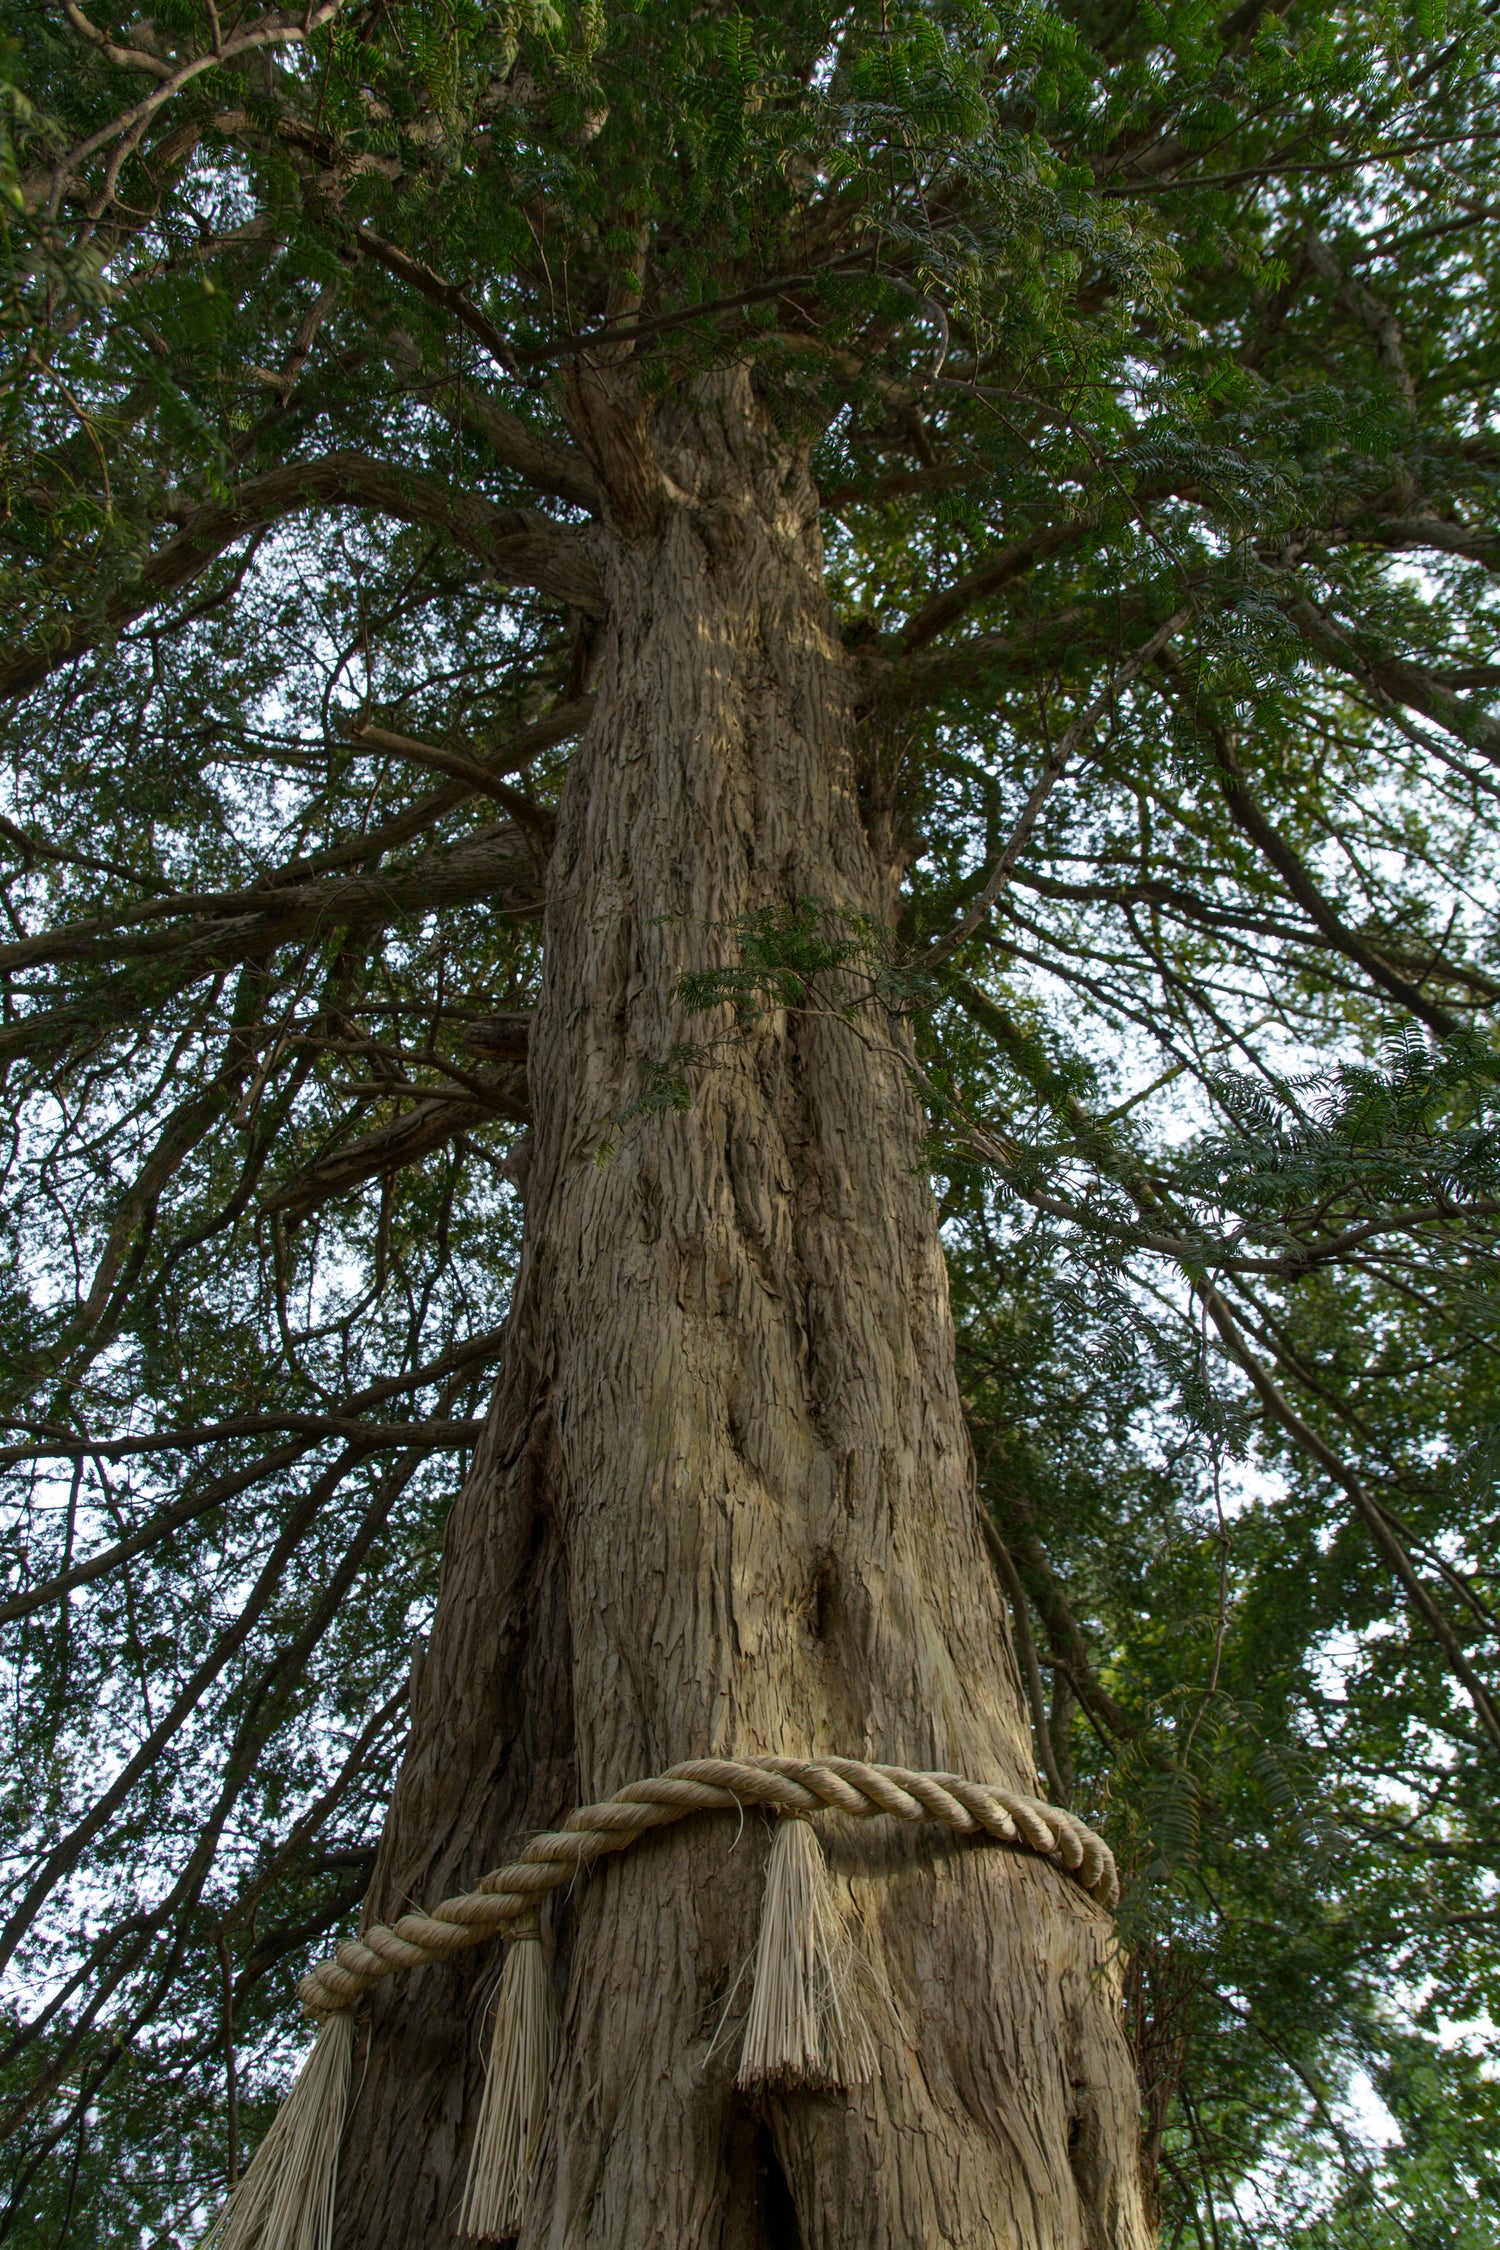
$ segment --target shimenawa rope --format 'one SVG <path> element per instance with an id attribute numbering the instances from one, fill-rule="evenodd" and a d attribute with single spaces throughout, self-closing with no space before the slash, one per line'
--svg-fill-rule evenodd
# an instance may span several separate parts
<path id="1" fill-rule="evenodd" d="M 771 1856 L 739 2084 L 845 2087 L 873 2076 L 876 2046 L 857 1991 L 863 1964 L 849 1937 L 809 1819 L 822 1811 L 932 1823 L 1025 1849 L 1058 1863 L 1106 1908 L 1119 1898 L 1114 1858 L 1102 1840 L 1063 1808 L 960 1776 L 837 1757 L 807 1760 L 765 1755 L 691 1760 L 570 1813 L 560 1829 L 533 1837 L 515 1861 L 483 1877 L 474 1890 L 346 1941 L 300 1983 L 303 2007 L 322 2026 L 312 2054 L 209 2238 L 217 2250 L 329 2250 L 338 2145 L 346 2108 L 353 2006 L 372 1985 L 399 1971 L 440 1962 L 499 1934 L 511 1937 L 460 2225 L 466 2234 L 494 2240 L 520 2228 L 559 2033 L 556 1997 L 536 1933 L 539 1900 L 604 1855 L 623 1851 L 645 1833 L 695 1814 L 760 1806 L 784 1815 Z"/>
<path id="2" fill-rule="evenodd" d="M 958 1776 L 836 1757 L 810 1760 L 756 1755 L 745 1759 L 704 1758 L 676 1765 L 659 1776 L 626 1785 L 609 1800 L 575 1809 L 559 1830 L 534 1836 L 515 1861 L 484 1876 L 473 1891 L 444 1901 L 428 1913 L 408 1913 L 392 1927 L 376 1925 L 343 1944 L 300 1983 L 300 1996 L 308 2014 L 316 2016 L 347 2009 L 373 1984 L 398 1971 L 438 1962 L 504 1931 L 505 1925 L 534 1912 L 539 1899 L 600 1857 L 626 1849 L 643 1833 L 703 1811 L 740 1811 L 747 1804 L 805 1816 L 828 1810 L 863 1818 L 883 1813 L 911 1823 L 934 1821 L 963 1834 L 980 1834 L 1057 1859 L 1107 1908 L 1119 1901 L 1115 1864 L 1107 1845 L 1071 1814 L 1053 1805 Z"/>

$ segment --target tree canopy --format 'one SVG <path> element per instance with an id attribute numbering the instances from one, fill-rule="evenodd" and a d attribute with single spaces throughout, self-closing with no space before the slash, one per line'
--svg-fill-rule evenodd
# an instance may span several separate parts
<path id="1" fill-rule="evenodd" d="M 833 599 L 858 683 L 861 804 L 891 885 L 889 925 L 852 928 L 815 899 L 783 919 L 701 933 L 700 1041 L 643 1073 L 639 1106 L 682 1103 L 760 1005 L 838 1009 L 856 1038 L 915 1038 L 981 1483 L 1032 1709 L 1040 1783 L 1103 1825 L 1123 1861 L 1131 2020 L 1166 2243 L 1479 2246 L 1500 2239 L 1500 2098 L 1477 2043 L 1497 2000 L 1497 1108 L 1500 462 L 1500 29 L 1490 0 L 1421 5 L 732 0 L 315 0 L 303 11 L 14 0 L 0 62 L 3 406 L 3 1268 L 7 1720 L 3 2233 L 28 2246 L 181 2239 L 241 2164 L 286 2070 L 294 1976 L 362 1895 L 433 1595 L 445 1505 L 479 1428 L 517 1248 L 526 1163 L 526 1053 L 554 806 L 596 688 L 598 478 L 569 421 L 574 386 L 618 387 L 621 452 L 653 399 L 733 364 L 814 466 Z M 1400 2134 L 1371 2137 L 1371 2087 Z"/>

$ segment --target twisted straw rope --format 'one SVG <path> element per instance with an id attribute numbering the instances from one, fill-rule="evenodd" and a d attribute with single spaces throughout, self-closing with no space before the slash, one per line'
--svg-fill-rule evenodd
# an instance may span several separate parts
<path id="1" fill-rule="evenodd" d="M 934 1821 L 963 1834 L 982 1834 L 1059 1861 L 1106 1908 L 1117 1904 L 1119 1893 L 1114 1857 L 1101 1839 L 1068 1812 L 1047 1803 L 948 1773 L 931 1773 L 837 1757 L 808 1761 L 773 1756 L 701 1759 L 674 1766 L 658 1777 L 632 1782 L 607 1801 L 574 1809 L 559 1830 L 534 1836 L 515 1861 L 484 1876 L 474 1891 L 444 1901 L 429 1914 L 407 1913 L 392 1927 L 374 1925 L 308 1974 L 299 1987 L 305 2011 L 317 2017 L 347 2010 L 372 1985 L 397 1972 L 441 1961 L 535 1915 L 538 1899 L 605 1854 L 623 1851 L 645 1832 L 700 1812 L 735 1810 L 753 1803 L 798 1816 L 829 1810 L 862 1817 L 885 1814 L 910 1822 Z"/>

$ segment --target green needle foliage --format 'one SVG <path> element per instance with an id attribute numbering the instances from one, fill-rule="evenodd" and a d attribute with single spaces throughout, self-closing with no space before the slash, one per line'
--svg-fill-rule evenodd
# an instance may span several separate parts
<path id="1" fill-rule="evenodd" d="M 1500 2005 L 1496 930 L 1500 522 L 1500 23 L 1487 0 L 1442 5 L 746 0 L 317 0 L 304 11 L 12 0 L 0 62 L 0 690 L 9 698 L 0 828 L 5 1602 L 3 2236 L 31 2250 L 186 2239 L 264 2127 L 292 2055 L 295 1975 L 356 1912 L 401 1740 L 447 1501 L 482 1412 L 519 1238 L 527 1079 L 553 809 L 597 685 L 596 475 L 573 441 L 579 383 L 617 381 L 624 418 L 729 365 L 810 459 L 857 702 L 860 801 L 891 890 L 888 928 L 846 927 L 816 903 L 704 940 L 683 1046 L 651 1066 L 635 1114 L 678 1106 L 755 1010 L 833 1008 L 855 1038 L 901 1043 L 930 1116 L 980 1478 L 1029 1692 L 1041 1780 L 1111 1834 L 1130 1884 L 1121 1921 L 1147 2153 L 1167 2244 L 1475 2250 L 1500 2241 L 1500 2093 L 1477 2048 Z"/>

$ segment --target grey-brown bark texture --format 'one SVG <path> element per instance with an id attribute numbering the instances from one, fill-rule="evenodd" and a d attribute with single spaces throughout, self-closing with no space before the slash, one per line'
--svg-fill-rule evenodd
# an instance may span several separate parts
<path id="1" fill-rule="evenodd" d="M 369 1909 L 382 1917 L 462 1887 L 573 1803 L 701 1753 L 841 1751 L 1034 1786 L 1018 1678 L 977 1518 L 940 1244 L 915 1104 L 890 1027 L 793 1012 L 723 1044 L 685 1114 L 637 1114 L 598 1152 L 688 1024 L 673 993 L 680 975 L 730 951 L 735 916 L 808 897 L 871 913 L 889 904 L 856 802 L 846 663 L 823 585 L 816 499 L 801 455 L 762 424 L 744 378 L 726 374 L 622 434 L 603 376 L 576 416 L 617 497 L 596 547 L 609 605 L 596 714 L 571 767 L 547 884 L 545 982 L 529 1059 L 536 1126 L 523 1263 L 494 1417 L 450 1526 L 443 1592 Z M 565 1997 L 565 2038 L 525 2250 L 729 2250 L 1007 2244 L 1022 2250 L 1135 2250 L 1147 2240 L 1137 2177 L 1134 2081 L 1118 2017 L 1108 1921 L 1062 1876 L 1034 1859 L 887 1822 L 822 1828 L 865 1949 L 882 1967 L 899 2009 L 875 2086 L 750 2103 L 732 2085 L 768 1836 L 756 1816 L 674 1826 L 593 1872 L 543 1920 Z M 482 2015 L 497 1964 L 489 1952 L 381 1988 L 344 2158 L 338 2250 L 422 2250 L 451 2240 L 480 2084 Z"/>

